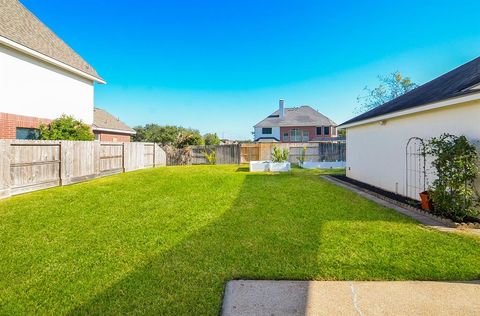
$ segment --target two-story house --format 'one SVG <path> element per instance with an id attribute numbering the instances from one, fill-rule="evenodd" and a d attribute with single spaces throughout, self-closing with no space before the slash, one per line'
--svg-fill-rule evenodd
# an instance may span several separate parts
<path id="1" fill-rule="evenodd" d="M 290 108 L 285 108 L 285 104 L 284 100 L 279 100 L 279 109 L 254 126 L 254 141 L 259 142 L 311 142 L 327 140 L 337 137 L 337 124 L 327 117 L 309 106 L 302 106 Z"/>
<path id="2" fill-rule="evenodd" d="M 63 114 L 70 115 L 90 125 L 94 123 L 94 83 L 106 83 L 97 73 L 93 67 L 56 35 L 17 0 L 0 0 L 0 139 L 29 138 L 41 123 L 47 123 Z"/>

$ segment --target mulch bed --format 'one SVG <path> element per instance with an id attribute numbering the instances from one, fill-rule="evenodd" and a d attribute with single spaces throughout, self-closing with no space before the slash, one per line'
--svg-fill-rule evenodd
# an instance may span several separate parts
<path id="1" fill-rule="evenodd" d="M 344 175 L 330 175 L 333 177 L 341 181 L 349 183 L 361 188 L 381 195 L 401 203 L 416 207 L 416 208 L 421 209 L 420 202 L 404 196 L 390 192 L 368 184 L 349 178 Z"/>

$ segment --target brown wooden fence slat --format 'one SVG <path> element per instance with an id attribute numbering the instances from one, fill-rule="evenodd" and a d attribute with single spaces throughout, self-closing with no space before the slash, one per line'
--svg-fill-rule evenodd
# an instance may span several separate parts
<path id="1" fill-rule="evenodd" d="M 230 145 L 208 146 L 193 146 L 187 149 L 171 149 L 167 156 L 167 165 L 172 165 L 189 164 L 193 165 L 209 163 L 205 155 L 206 152 L 216 151 L 216 164 L 232 164 L 247 163 L 251 161 L 256 161 L 271 160 L 271 154 L 275 146 L 282 149 L 287 148 L 289 151 L 289 161 L 293 163 L 297 163 L 301 157 L 304 149 L 306 150 L 305 161 L 311 161 L 315 162 L 324 161 L 345 161 L 346 157 L 346 142 L 332 141 L 334 142 L 306 143 L 262 143 Z M 189 153 L 184 155 L 182 160 L 182 152 Z"/>
<path id="2" fill-rule="evenodd" d="M 88 180 L 100 176 L 129 171 L 150 167 L 166 165 L 166 155 L 162 148 L 156 144 L 150 143 L 122 143 L 89 141 L 42 141 L 20 140 L 0 140 L 0 198 L 8 196 L 55 186 L 64 185 Z"/>

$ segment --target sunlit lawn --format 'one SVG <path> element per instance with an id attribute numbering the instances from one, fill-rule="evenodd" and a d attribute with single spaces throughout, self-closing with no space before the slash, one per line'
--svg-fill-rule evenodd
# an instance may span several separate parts
<path id="1" fill-rule="evenodd" d="M 237 166 L 189 166 L 151 169 L 108 177 L 80 184 L 23 195 L 0 201 L 0 314 L 113 314 L 142 313 L 164 315 L 216 315 L 219 311 L 225 282 L 231 279 L 403 280 L 464 280 L 480 278 L 480 241 L 466 236 L 426 229 L 409 219 L 326 182 L 319 177 L 320 172 L 295 169 L 292 174 L 250 174 Z"/>

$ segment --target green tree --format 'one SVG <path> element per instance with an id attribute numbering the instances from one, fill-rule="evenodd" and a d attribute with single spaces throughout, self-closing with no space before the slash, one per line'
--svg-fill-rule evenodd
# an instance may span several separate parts
<path id="1" fill-rule="evenodd" d="M 40 131 L 40 139 L 45 140 L 70 140 L 89 141 L 94 140 L 94 136 L 91 130 L 91 127 L 80 120 L 77 120 L 71 116 L 64 115 L 54 120 L 48 125 L 42 124 L 39 129 Z"/>
<path id="2" fill-rule="evenodd" d="M 379 106 L 400 96 L 418 87 L 409 77 L 404 77 L 399 71 L 395 71 L 386 76 L 378 76 L 378 80 L 380 81 L 380 85 L 373 89 L 366 86 L 364 89 L 365 94 L 357 97 L 357 106 L 355 110 L 355 114 L 361 114 Z"/>
<path id="3" fill-rule="evenodd" d="M 216 133 L 208 133 L 203 136 L 205 144 L 206 145 L 219 145 L 221 140 L 220 139 L 217 135 Z"/>
<path id="4" fill-rule="evenodd" d="M 192 145 L 201 145 L 204 143 L 201 135 L 198 130 L 185 128 L 178 126 L 161 126 L 157 124 L 146 124 L 148 125 L 134 127 L 134 129 L 137 133 L 133 138 L 134 141 L 145 142 L 153 142 L 161 144 L 164 146 L 168 145 L 180 148 Z"/>
<path id="5" fill-rule="evenodd" d="M 140 142 L 145 141 L 146 135 L 145 137 L 146 129 L 146 128 L 142 126 L 137 126 L 132 128 L 135 130 L 136 134 L 132 135 L 131 138 L 133 142 Z"/>
<path id="6" fill-rule="evenodd" d="M 174 144 L 175 147 L 179 148 L 183 148 L 189 146 L 200 145 L 204 145 L 204 141 L 198 130 L 187 129 L 183 130 L 182 130 L 177 138 L 176 142 Z"/>

